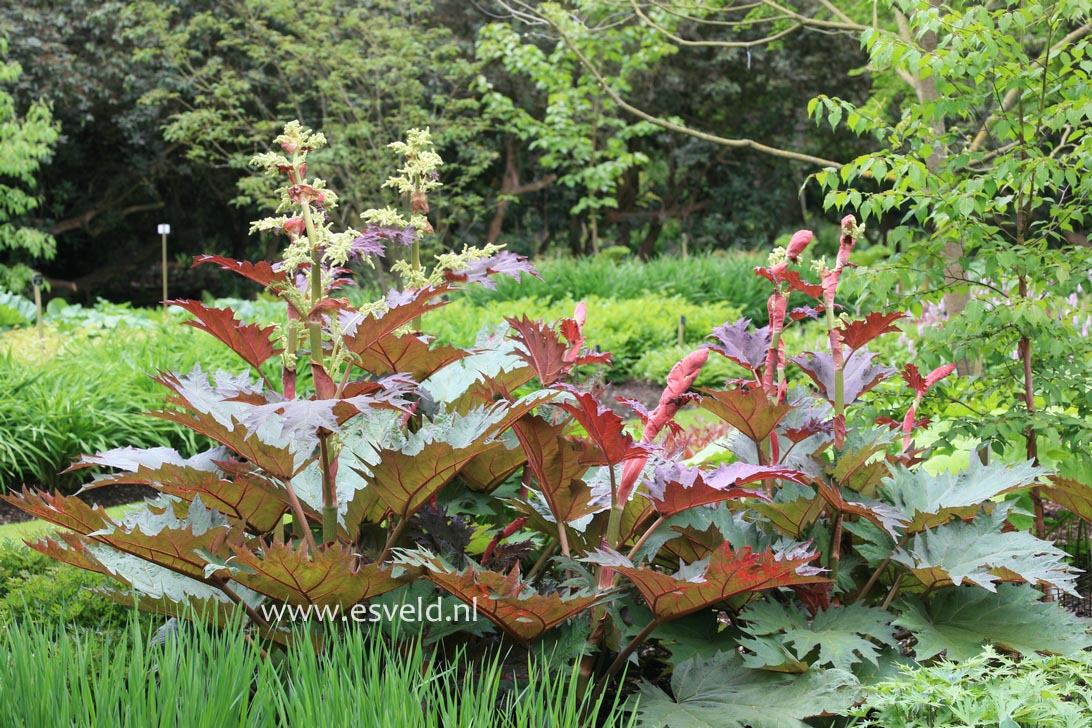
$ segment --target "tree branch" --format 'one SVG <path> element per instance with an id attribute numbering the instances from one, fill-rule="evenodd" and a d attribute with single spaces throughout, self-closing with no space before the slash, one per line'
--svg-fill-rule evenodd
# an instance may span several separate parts
<path id="1" fill-rule="evenodd" d="M 831 160 L 799 152 L 777 148 L 749 139 L 727 138 L 693 129 L 653 115 L 625 101 L 610 85 L 601 72 L 580 49 L 570 35 L 553 19 L 528 7 L 526 3 L 519 3 L 527 12 L 535 12 L 539 21 L 548 24 L 565 44 L 585 69 L 590 73 L 607 96 L 620 108 L 630 114 L 659 127 L 718 145 L 736 149 L 747 149 L 772 156 L 798 161 L 821 167 L 840 167 L 841 163 Z"/>

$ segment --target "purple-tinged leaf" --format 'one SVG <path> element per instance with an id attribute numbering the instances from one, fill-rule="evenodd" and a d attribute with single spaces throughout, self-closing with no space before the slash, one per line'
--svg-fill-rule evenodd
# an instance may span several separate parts
<path id="1" fill-rule="evenodd" d="M 875 365 L 871 363 L 877 354 L 862 350 L 847 361 L 843 370 L 844 392 L 844 404 L 851 404 L 879 383 L 896 372 L 893 368 L 882 365 Z M 808 353 L 794 357 L 789 360 L 798 365 L 817 385 L 825 398 L 833 402 L 835 389 L 835 369 L 832 357 L 829 353 Z"/>
<path id="2" fill-rule="evenodd" d="M 782 478 L 806 482 L 810 482 L 810 478 L 803 474 L 787 468 L 752 465 L 747 463 L 738 462 L 723 465 L 711 470 L 688 467 L 675 463 L 657 467 L 652 481 L 648 486 L 648 495 L 660 516 L 667 517 L 694 507 L 751 497 L 768 499 L 764 493 L 739 486 L 764 480 Z"/>
<path id="3" fill-rule="evenodd" d="M 524 274 L 540 277 L 527 258 L 512 253 L 508 251 L 502 251 L 488 258 L 472 262 L 465 269 L 445 272 L 446 279 L 451 282 L 480 283 L 487 288 L 492 289 L 496 287 L 496 283 L 490 279 L 490 275 L 499 274 L 507 275 L 519 281 Z"/>
<path id="4" fill-rule="evenodd" d="M 711 336 L 719 342 L 702 345 L 716 352 L 752 371 L 758 369 L 765 363 L 768 350 L 771 344 L 771 332 L 768 326 L 753 331 L 749 329 L 751 323 L 750 319 L 742 318 L 733 324 L 726 324 L 714 328 Z"/>

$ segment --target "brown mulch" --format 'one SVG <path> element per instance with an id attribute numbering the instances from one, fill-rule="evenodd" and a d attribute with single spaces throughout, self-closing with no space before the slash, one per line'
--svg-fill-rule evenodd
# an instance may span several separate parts
<path id="1" fill-rule="evenodd" d="M 156 491 L 146 486 L 128 485 L 113 485 L 100 488 L 78 495 L 78 497 L 91 505 L 98 505 L 105 508 L 139 501 L 155 495 Z M 0 525 L 31 520 L 33 518 L 21 510 L 5 502 L 0 501 Z"/>

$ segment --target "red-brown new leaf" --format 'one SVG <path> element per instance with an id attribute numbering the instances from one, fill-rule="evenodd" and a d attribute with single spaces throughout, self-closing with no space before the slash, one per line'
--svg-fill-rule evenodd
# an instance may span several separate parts
<path id="1" fill-rule="evenodd" d="M 404 567 L 399 576 L 394 578 L 390 566 L 364 563 L 349 545 L 338 543 L 322 546 L 314 553 L 303 543 L 296 547 L 282 543 L 272 543 L 253 550 L 245 546 L 232 546 L 234 557 L 232 563 L 246 569 L 233 575 L 231 579 L 282 603 L 324 606 L 339 606 L 345 609 L 366 599 L 370 599 L 397 588 L 413 578 L 416 574 Z"/>
<path id="2" fill-rule="evenodd" d="M 260 368 L 261 364 L 281 351 L 269 340 L 274 327 L 261 327 L 255 324 L 245 324 L 236 319 L 233 310 L 208 307 L 197 301 L 189 300 L 171 300 L 169 304 L 189 311 L 196 319 L 183 322 L 195 328 L 208 332 L 225 344 L 255 369 Z"/>
<path id="3" fill-rule="evenodd" d="M 570 413 L 585 430 L 589 439 L 597 446 L 603 458 L 599 464 L 615 465 L 631 458 L 643 457 L 647 455 L 647 447 L 635 442 L 631 435 L 625 431 L 625 424 L 622 418 L 609 409 L 602 406 L 592 394 L 567 388 L 576 399 L 576 403 L 558 401 L 557 405 Z"/>
<path id="4" fill-rule="evenodd" d="M 690 579 L 665 574 L 648 567 L 626 566 L 614 566 L 615 570 L 624 575 L 637 587 L 655 616 L 661 620 L 676 619 L 740 594 L 756 592 L 772 588 L 800 584 L 820 583 L 828 580 L 818 575 L 819 570 L 807 565 L 819 555 L 800 550 L 792 553 L 776 554 L 771 550 L 753 554 L 749 547 L 733 552 L 729 543 L 725 542 L 713 552 L 703 575 Z"/>
<path id="5" fill-rule="evenodd" d="M 905 317 L 905 313 L 901 312 L 884 313 L 879 312 L 870 313 L 865 319 L 850 322 L 840 329 L 840 336 L 845 345 L 854 351 L 864 346 L 881 335 L 900 331 L 894 324 L 894 322 Z"/>
<path id="6" fill-rule="evenodd" d="M 704 389 L 700 391 L 705 395 L 700 406 L 716 415 L 738 429 L 746 436 L 756 442 L 765 440 L 785 415 L 791 410 L 791 406 L 787 404 L 776 405 L 771 403 L 761 388 L 747 390 L 737 388 L 731 390 L 717 391 Z"/>
<path id="7" fill-rule="evenodd" d="M 462 572 L 449 571 L 437 563 L 426 572 L 428 578 L 449 593 L 473 607 L 514 639 L 525 645 L 535 641 L 551 628 L 594 606 L 601 599 L 596 595 L 564 597 L 557 593 L 546 595 L 532 593 L 520 579 L 518 564 L 508 575 L 480 569 L 472 565 Z"/>
<path id="8" fill-rule="evenodd" d="M 199 255 L 195 257 L 193 267 L 206 263 L 213 263 L 225 270 L 235 273 L 258 283 L 264 287 L 267 287 L 274 283 L 282 283 L 287 281 L 287 274 L 282 270 L 274 270 L 271 263 L 264 261 L 254 263 L 232 259 L 216 255 Z"/>

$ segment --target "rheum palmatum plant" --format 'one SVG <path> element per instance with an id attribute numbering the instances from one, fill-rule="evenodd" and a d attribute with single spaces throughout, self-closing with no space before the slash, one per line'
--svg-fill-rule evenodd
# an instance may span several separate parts
<path id="1" fill-rule="evenodd" d="M 282 218 L 258 226 L 288 232 L 286 259 L 275 264 L 202 258 L 263 283 L 286 300 L 291 317 L 278 334 L 195 302 L 178 302 L 196 317 L 191 323 L 221 339 L 254 368 L 250 377 L 164 374 L 171 408 L 158 414 L 209 436 L 219 446 L 186 460 L 169 450 L 117 450 L 85 458 L 77 465 L 115 468 L 90 484 L 143 483 L 163 495 L 120 521 L 71 498 L 25 492 L 7 500 L 73 531 L 33 547 L 76 565 L 110 574 L 143 595 L 141 605 L 174 614 L 221 615 L 238 604 L 264 637 L 288 636 L 264 607 L 283 604 L 341 608 L 435 590 L 473 606 L 484 620 L 461 629 L 495 629 L 509 642 L 579 661 L 583 679 L 603 690 L 638 653 L 642 675 L 672 674 L 672 696 L 646 682 L 638 708 L 645 726 L 787 726 L 849 705 L 864 682 L 907 660 L 965 659 L 990 642 L 1012 651 L 1066 651 L 1087 645 L 1083 627 L 1053 604 L 1040 602 L 1036 584 L 1072 592 L 1074 575 L 1054 545 L 1006 527 L 1013 505 L 1003 498 L 1033 484 L 1044 471 L 1032 466 L 972 466 L 966 473 L 929 475 L 913 442 L 917 405 L 951 368 L 920 374 L 912 364 L 902 370 L 914 399 L 901 423 L 879 425 L 862 419 L 854 406 L 894 370 L 875 361 L 866 344 L 894 328 L 901 314 L 838 315 L 837 290 L 860 230 L 847 216 L 834 266 L 818 261 L 813 284 L 794 266 L 813 236 L 803 230 L 758 273 L 772 282 L 769 326 L 754 331 L 746 319 L 715 329 L 711 343 L 680 360 L 653 410 L 631 403 L 641 423 L 635 436 L 624 419 L 574 383 L 578 370 L 610 360 L 586 347 L 583 304 L 558 324 L 511 318 L 466 350 L 436 345 L 414 327 L 456 285 L 484 283 L 495 273 L 526 274 L 527 262 L 501 250 L 439 259 L 436 271 L 407 278 L 409 287 L 361 310 L 336 297 L 346 261 L 422 235 L 428 194 L 406 177 L 411 217 L 375 212 L 362 232 L 331 233 L 323 212 L 334 200 L 317 180 L 305 181 L 306 154 L 320 141 L 294 124 L 280 140 L 285 155 L 265 155 L 261 163 L 288 178 Z M 733 436 L 708 459 L 681 460 L 688 441 L 674 417 L 692 403 L 732 428 Z M 804 318 L 826 321 L 829 351 L 787 355 L 782 331 Z M 742 367 L 742 377 L 717 390 L 689 391 L 709 356 L 723 356 Z M 788 309 L 793 291 L 815 299 L 811 306 Z M 460 625 L 428 629 L 432 640 Z"/>

